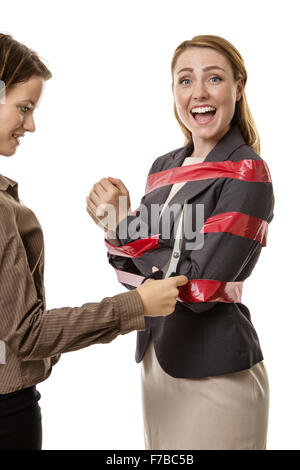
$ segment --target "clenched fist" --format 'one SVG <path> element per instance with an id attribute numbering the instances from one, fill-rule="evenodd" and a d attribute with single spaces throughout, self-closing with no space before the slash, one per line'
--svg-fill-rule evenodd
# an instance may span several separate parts
<path id="1" fill-rule="evenodd" d="M 116 178 L 109 177 L 107 178 L 103 178 L 98 182 L 94 184 L 92 189 L 86 199 L 87 203 L 87 211 L 97 225 L 98 225 L 106 231 L 110 230 L 114 231 L 121 221 L 128 215 L 132 215 L 130 198 L 128 190 L 121 180 Z"/>

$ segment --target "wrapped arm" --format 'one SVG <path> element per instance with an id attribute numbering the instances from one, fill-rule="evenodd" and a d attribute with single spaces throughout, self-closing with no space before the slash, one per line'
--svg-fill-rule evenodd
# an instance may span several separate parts
<path id="1" fill-rule="evenodd" d="M 204 234 L 204 243 L 201 249 L 187 251 L 183 248 L 177 271 L 178 275 L 185 274 L 189 280 L 207 280 L 220 281 L 224 283 L 242 282 L 250 275 L 259 257 L 268 225 L 273 218 L 274 196 L 271 182 L 252 182 L 239 180 L 231 178 L 226 178 L 216 206 L 210 217 L 206 220 L 203 228 Z M 152 251 L 132 260 L 134 264 L 145 276 L 151 273 L 150 266 L 155 265 L 161 269 L 170 257 L 172 247 L 163 247 Z M 184 303 L 192 311 L 198 313 L 204 313 L 217 304 L 211 301 L 193 302 Z M 118 231 L 122 223 L 128 223 L 125 218 L 117 228 Z M 122 244 L 130 242 L 128 240 L 121 240 Z M 130 222 L 132 216 L 127 218 Z"/>

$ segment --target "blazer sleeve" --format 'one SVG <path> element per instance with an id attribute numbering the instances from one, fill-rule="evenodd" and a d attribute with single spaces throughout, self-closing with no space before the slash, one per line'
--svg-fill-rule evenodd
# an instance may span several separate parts
<path id="1" fill-rule="evenodd" d="M 224 229 L 220 228 L 204 233 L 204 242 L 201 248 L 187 251 L 184 244 L 177 270 L 178 275 L 184 274 L 190 280 L 213 280 L 225 282 L 242 282 L 250 275 L 260 255 L 262 245 L 261 241 L 249 235 L 253 222 L 267 226 L 273 218 L 274 199 L 272 182 L 250 182 L 226 177 L 223 186 L 214 210 L 208 219 L 204 221 L 204 228 L 209 225 L 209 221 L 218 216 L 219 222 L 230 213 L 234 213 L 237 217 L 235 226 Z M 132 259 L 135 266 L 145 275 L 149 275 L 151 271 L 151 266 L 156 265 L 159 269 L 168 261 L 173 248 L 167 245 L 160 248 L 146 253 L 138 258 Z M 214 307 L 217 302 L 196 302 L 184 304 L 194 313 L 203 313 Z"/>
<path id="2" fill-rule="evenodd" d="M 29 265 L 26 251 L 16 223 L 13 210 L 7 205 L 0 205 L 0 339 L 5 341 L 12 351 L 23 360 L 37 360 L 80 349 L 93 344 L 110 342 L 120 334 L 125 334 L 134 330 L 145 329 L 144 314 L 142 301 L 137 291 L 128 292 L 105 298 L 98 302 L 92 302 L 86 303 L 79 307 L 64 307 L 46 310 L 45 299 L 38 295 L 33 276 Z"/>
<path id="3" fill-rule="evenodd" d="M 224 184 L 217 204 L 213 212 L 203 225 L 209 227 L 209 221 L 218 219 L 221 223 L 229 214 L 237 215 L 235 223 L 225 229 L 217 228 L 213 231 L 204 234 L 204 243 L 202 249 L 189 251 L 179 260 L 178 274 L 184 274 L 190 279 L 206 279 L 227 282 L 242 282 L 250 276 L 259 258 L 262 247 L 262 240 L 257 236 L 264 226 L 267 232 L 268 224 L 273 220 L 274 199 L 272 183 L 268 182 L 249 182 L 228 178 Z M 187 303 L 186 305 L 193 311 L 199 313 L 205 312 L 214 306 L 217 302 Z"/>
<path id="4" fill-rule="evenodd" d="M 107 258 L 110 265 L 114 268 L 118 270 L 142 276 L 145 276 L 145 272 L 140 264 L 129 258 L 116 255 L 107 252 Z M 143 203 L 144 197 L 143 197 L 137 210 L 135 215 L 130 215 L 125 218 L 121 222 L 117 227 L 115 233 L 120 246 L 129 243 L 133 241 L 130 237 L 125 239 L 120 237 L 119 238 L 121 225 L 128 227 L 129 224 L 138 217 L 140 210 L 141 204 Z M 159 158 L 159 156 L 154 162 L 149 170 L 148 175 L 153 172 Z M 132 290 L 136 287 L 120 282 L 127 290 Z M 152 264 L 149 271 L 152 272 Z M 146 260 L 146 264 L 148 267 L 147 260 Z"/>

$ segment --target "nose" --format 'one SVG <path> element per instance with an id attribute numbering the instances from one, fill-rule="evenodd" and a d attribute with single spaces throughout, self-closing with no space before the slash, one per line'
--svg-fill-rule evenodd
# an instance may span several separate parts
<path id="1" fill-rule="evenodd" d="M 28 114 L 25 118 L 23 123 L 23 127 L 26 131 L 30 132 L 34 132 L 36 128 L 35 127 L 34 119 L 32 114 Z"/>
<path id="2" fill-rule="evenodd" d="M 202 100 L 208 97 L 209 93 L 205 83 L 201 80 L 199 79 L 195 84 L 193 90 L 193 98 L 196 100 Z"/>

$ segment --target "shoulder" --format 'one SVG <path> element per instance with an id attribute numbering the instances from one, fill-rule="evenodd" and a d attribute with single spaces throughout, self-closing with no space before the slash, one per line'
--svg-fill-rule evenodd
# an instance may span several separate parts
<path id="1" fill-rule="evenodd" d="M 229 200 L 233 198 L 241 205 L 241 212 L 249 214 L 262 219 L 268 222 L 272 220 L 273 216 L 274 198 L 271 176 L 266 162 L 248 145 L 244 144 L 233 151 L 228 160 L 232 162 L 241 163 L 240 171 L 242 175 L 249 170 L 252 177 L 252 171 L 254 176 L 254 180 L 239 178 L 227 178 L 223 187 L 223 196 Z"/>
<path id="2" fill-rule="evenodd" d="M 251 160 L 260 163 L 254 164 L 253 162 L 253 167 L 256 168 L 260 168 L 260 171 L 262 171 L 267 175 L 269 180 L 268 184 L 271 184 L 271 180 L 272 182 L 270 171 L 267 162 L 259 155 L 258 155 L 249 145 L 245 144 L 236 149 L 230 156 L 229 160 L 233 162 L 241 162 L 245 160 Z"/>
<path id="3" fill-rule="evenodd" d="M 263 161 L 263 160 L 253 149 L 253 148 L 246 144 L 244 144 L 239 147 L 233 151 L 233 152 L 230 156 L 230 160 L 234 162 L 247 159 L 252 160 Z"/>

